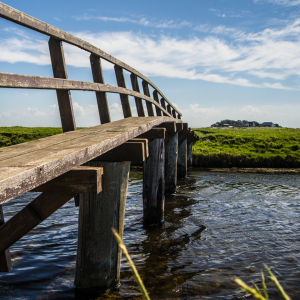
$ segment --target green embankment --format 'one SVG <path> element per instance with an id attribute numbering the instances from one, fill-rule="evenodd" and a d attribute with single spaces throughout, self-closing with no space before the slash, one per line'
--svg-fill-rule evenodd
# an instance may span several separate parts
<path id="1" fill-rule="evenodd" d="M 30 128 L 32 127 L 21 127 L 18 126 L 14 127 L 0 127 L 0 147 L 10 146 L 13 145 L 42 138 L 53 135 L 57 134 L 62 133 L 62 129 L 60 128 L 54 128 L 36 127 Z"/>
<path id="2" fill-rule="evenodd" d="M 240 167 L 245 168 L 300 168 L 300 129 L 274 128 L 222 128 L 218 129 L 206 128 L 194 129 L 200 138 L 193 147 L 193 166 L 197 167 L 218 168 Z"/>

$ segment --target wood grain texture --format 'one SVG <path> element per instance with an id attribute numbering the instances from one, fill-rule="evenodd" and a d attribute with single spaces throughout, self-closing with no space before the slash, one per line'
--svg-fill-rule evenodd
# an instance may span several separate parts
<path id="1" fill-rule="evenodd" d="M 48 89 L 77 90 L 81 90 L 116 93 L 121 94 L 128 95 L 141 98 L 155 105 L 159 105 L 158 103 L 148 96 L 125 88 L 112 86 L 107 84 L 92 83 L 66 79 L 52 78 L 35 76 L 14 74 L 0 72 L 0 87 L 14 88 L 43 89 Z M 160 107 L 164 112 L 168 116 L 172 117 L 172 115 L 165 110 L 161 107 Z"/>
<path id="2" fill-rule="evenodd" d="M 146 117 L 144 118 L 132 117 L 129 118 L 93 127 L 65 133 L 35 141 L 25 143 L 0 149 L 0 204 L 51 180 L 84 163 L 111 150 L 127 141 L 140 135 L 160 124 L 174 119 L 166 117 Z"/>
<path id="3" fill-rule="evenodd" d="M 4 250 L 6 251 L 0 252 L 0 272 L 10 272 L 12 269 L 12 264 L 9 249 Z M 4 217 L 2 205 L 0 205 L 0 229 L 2 225 L 4 225 L 5 222 Z"/>
<path id="4" fill-rule="evenodd" d="M 164 139 L 156 139 L 149 144 L 149 157 L 144 161 L 143 166 L 143 218 L 144 224 L 148 225 L 160 223 L 163 221 L 164 217 L 165 185 L 165 175 L 164 171 L 165 163 L 165 158 Z"/>
<path id="5" fill-rule="evenodd" d="M 123 112 L 124 118 L 132 117 L 132 114 L 129 100 L 128 95 L 124 94 L 120 94 L 120 96 Z M 114 66 L 117 83 L 119 87 L 126 88 L 126 84 L 124 75 L 123 70 L 122 68 L 117 65 Z"/>
<path id="6" fill-rule="evenodd" d="M 66 132 L 76 130 L 76 126 L 73 108 L 71 94 L 69 90 L 63 90 L 59 89 L 56 90 L 58 102 L 59 109 L 63 131 Z M 53 72 L 54 77 L 57 78 L 68 79 L 66 66 L 63 48 L 62 42 L 50 36 L 49 43 L 49 48 L 52 66 Z"/>
<path id="7" fill-rule="evenodd" d="M 145 95 L 148 97 L 150 97 L 150 93 L 149 88 L 147 81 L 143 80 L 142 83 L 144 94 Z M 152 103 L 151 103 L 147 101 L 146 104 L 147 110 L 148 112 L 148 116 L 154 116 L 154 113 Z"/>
<path id="8" fill-rule="evenodd" d="M 177 170 L 177 174 L 178 178 L 185 178 L 187 174 L 187 143 L 186 138 L 182 143 L 178 145 L 178 155 Z"/>
<path id="9" fill-rule="evenodd" d="M 171 109 L 171 105 L 169 103 L 167 106 L 167 110 L 169 114 L 172 114 Z"/>
<path id="10" fill-rule="evenodd" d="M 80 194 L 80 202 L 78 232 L 78 242 L 75 281 L 75 286 L 83 288 L 101 288 L 103 289 L 116 286 L 119 282 L 120 278 L 120 268 L 122 252 L 117 243 L 111 229 L 112 227 L 116 229 L 122 239 L 123 233 L 125 208 L 130 167 L 130 162 L 113 162 L 109 163 L 101 162 L 91 162 L 87 165 L 103 168 L 104 172 L 102 179 L 103 181 L 103 188 L 102 192 L 98 194 Z"/>
<path id="11" fill-rule="evenodd" d="M 161 104 L 161 108 L 162 106 L 164 110 L 163 113 L 164 117 L 165 116 L 170 114 L 165 112 L 167 112 L 166 107 L 166 102 L 164 98 L 161 98 L 160 102 Z"/>
<path id="12" fill-rule="evenodd" d="M 101 124 L 103 124 L 111 122 L 109 107 L 107 99 L 107 96 L 105 92 L 96 92 L 96 96 L 98 107 Z M 94 83 L 98 83 L 103 84 L 105 83 L 104 80 L 101 62 L 100 57 L 93 54 L 91 54 L 90 57 L 90 61 L 92 72 Z"/>
<path id="13" fill-rule="evenodd" d="M 165 139 L 166 128 L 154 128 L 143 134 L 137 137 L 141 138 L 145 138 L 151 140 L 158 139 L 156 138 Z"/>
<path id="14" fill-rule="evenodd" d="M 177 132 L 181 130 L 183 130 L 183 123 L 176 123 L 176 130 Z"/>
<path id="15" fill-rule="evenodd" d="M 0 16 L 8 20 L 44 34 L 78 47 L 89 52 L 98 56 L 114 64 L 119 66 L 128 71 L 135 74 L 143 80 L 147 81 L 154 89 L 158 91 L 161 96 L 165 98 L 168 103 L 171 104 L 164 95 L 157 87 L 154 83 L 153 83 L 145 76 L 133 68 L 121 61 L 112 56 L 100 49 L 81 39 L 70 34 L 46 23 L 39 20 L 20 11 L 13 8 L 3 3 L 0 3 Z M 181 114 L 175 107 L 174 109 L 181 115 Z"/>
<path id="16" fill-rule="evenodd" d="M 176 133 L 171 136 L 168 137 L 165 141 L 165 193 L 167 194 L 171 194 L 175 193 L 177 184 L 177 173 L 178 141 L 178 133 Z"/>
<path id="17" fill-rule="evenodd" d="M 172 136 L 173 135 L 175 134 L 177 130 L 176 127 L 176 123 L 174 122 L 165 122 L 163 123 L 162 123 L 156 127 L 158 127 L 165 128 L 167 133 Z"/>
<path id="18" fill-rule="evenodd" d="M 79 194 L 77 193 L 100 193 L 102 189 L 101 181 L 101 177 L 103 173 L 103 169 L 101 168 L 83 166 L 79 166 L 64 174 L 55 178 L 48 182 L 32 190 L 32 192 L 49 192 L 47 193 L 56 192 L 54 193 L 61 192 L 63 193 L 66 192 Z"/>
<path id="19" fill-rule="evenodd" d="M 187 167 L 192 167 L 192 152 L 193 144 L 191 143 L 187 145 Z"/>
<path id="20" fill-rule="evenodd" d="M 142 100 L 141 98 L 135 97 L 136 107 L 138 116 L 141 117 L 145 117 L 145 114 L 143 105 Z M 140 89 L 139 87 L 138 80 L 137 76 L 133 73 L 129 76 L 131 77 L 132 89 L 137 92 L 140 93 Z"/>

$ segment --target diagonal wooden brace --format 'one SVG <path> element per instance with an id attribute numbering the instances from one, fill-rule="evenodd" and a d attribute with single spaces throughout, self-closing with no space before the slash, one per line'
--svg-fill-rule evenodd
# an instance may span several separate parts
<path id="1" fill-rule="evenodd" d="M 39 188 L 44 192 L 36 198 L 7 222 L 0 227 L 0 257 L 11 246 L 53 213 L 77 194 L 79 190 L 82 192 L 93 190 L 99 192 L 102 190 L 101 185 L 102 168 L 90 167 L 78 167 L 59 177 L 62 178 L 62 183 L 58 183 L 56 179 L 52 180 Z M 75 189 L 74 185 L 80 177 L 82 181 L 80 189 Z M 85 183 L 85 179 L 84 178 L 87 174 L 90 179 Z M 86 185 L 86 189 L 83 187 Z M 64 190 L 62 187 L 64 184 Z"/>

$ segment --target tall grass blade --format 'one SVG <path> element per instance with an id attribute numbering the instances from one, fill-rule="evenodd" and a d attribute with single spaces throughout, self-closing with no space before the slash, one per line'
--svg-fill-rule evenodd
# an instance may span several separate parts
<path id="1" fill-rule="evenodd" d="M 245 291 L 251 293 L 256 299 L 263 300 L 267 300 L 266 298 L 261 295 L 261 294 L 256 291 L 256 289 L 252 288 L 245 283 L 240 279 L 235 279 L 235 282 L 241 286 Z"/>
<path id="2" fill-rule="evenodd" d="M 150 300 L 150 298 L 144 285 L 142 280 L 139 275 L 137 270 L 133 262 L 130 257 L 126 247 L 123 243 L 121 238 L 116 229 L 112 228 L 112 230 L 115 236 L 117 242 L 123 253 L 126 257 L 127 261 L 129 264 L 131 268 L 135 278 L 143 295 L 144 299 L 149 300 Z"/>

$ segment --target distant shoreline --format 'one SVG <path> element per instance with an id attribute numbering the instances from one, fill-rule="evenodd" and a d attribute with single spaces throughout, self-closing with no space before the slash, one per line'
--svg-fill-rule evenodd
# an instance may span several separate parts
<path id="1" fill-rule="evenodd" d="M 300 174 L 300 168 L 239 168 L 235 167 L 231 168 L 213 168 L 195 167 L 191 167 L 191 169 L 193 169 L 201 171 L 218 172 L 235 173 L 261 173 L 286 174 Z"/>

